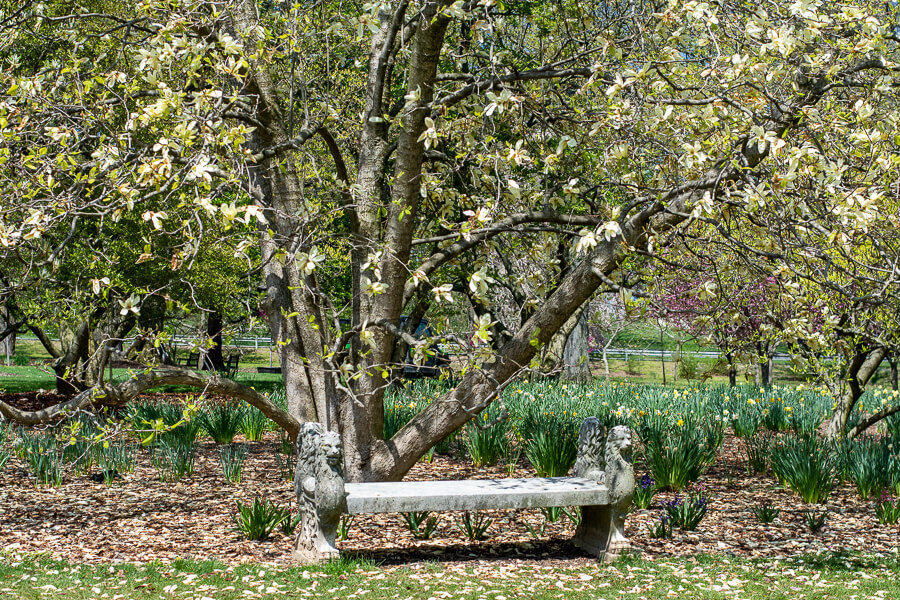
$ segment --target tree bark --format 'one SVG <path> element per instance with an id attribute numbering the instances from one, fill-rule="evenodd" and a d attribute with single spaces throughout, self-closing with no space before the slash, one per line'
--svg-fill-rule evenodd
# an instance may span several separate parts
<path id="1" fill-rule="evenodd" d="M 836 404 L 831 417 L 825 427 L 825 436 L 833 438 L 837 438 L 845 431 L 847 422 L 852 411 L 865 390 L 865 386 L 871 378 L 884 358 L 886 353 L 884 348 L 875 348 L 877 349 L 859 351 L 850 360 L 846 375 L 846 385 L 838 395 Z"/>
<path id="2" fill-rule="evenodd" d="M 574 326 L 567 337 L 563 352 L 563 368 L 561 379 L 575 382 L 584 383 L 590 381 L 591 377 L 588 341 L 589 327 L 589 301 L 581 310 Z"/>
<path id="3" fill-rule="evenodd" d="M 182 385 L 200 388 L 205 392 L 212 392 L 243 400 L 254 406 L 279 425 L 294 439 L 299 431 L 299 422 L 272 402 L 264 395 L 251 388 L 222 377 L 198 372 L 186 369 L 166 368 L 150 370 L 139 374 L 124 382 L 114 385 L 108 384 L 83 391 L 66 402 L 37 411 L 22 411 L 0 400 L 0 414 L 11 421 L 26 425 L 35 425 L 48 422 L 67 414 L 86 407 L 96 401 L 106 406 L 121 406 L 135 398 L 146 389 L 163 385 Z"/>
<path id="4" fill-rule="evenodd" d="M 222 346 L 223 342 L 222 330 L 223 326 L 221 315 L 218 311 L 212 311 L 207 314 L 207 336 L 212 341 L 212 345 L 208 348 L 205 357 L 205 363 L 202 367 L 209 370 L 220 371 L 224 370 L 225 365 Z"/>

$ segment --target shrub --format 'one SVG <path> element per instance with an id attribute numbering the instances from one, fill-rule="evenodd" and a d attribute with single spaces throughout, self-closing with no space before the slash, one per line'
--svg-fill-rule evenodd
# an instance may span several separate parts
<path id="1" fill-rule="evenodd" d="M 19 455 L 27 461 L 31 473 L 39 485 L 52 485 L 57 487 L 61 485 L 63 477 L 62 469 L 64 453 L 64 448 L 60 448 L 57 439 L 50 433 L 41 433 L 29 434 L 24 428 L 19 435 Z"/>
<path id="2" fill-rule="evenodd" d="M 697 378 L 699 367 L 699 361 L 695 355 L 682 352 L 679 357 L 677 365 L 679 375 L 686 380 L 692 380 Z"/>
<path id="3" fill-rule="evenodd" d="M 810 436 L 815 434 L 825 417 L 822 405 L 814 402 L 802 402 L 795 406 L 786 406 L 787 420 L 790 428 L 797 434 Z"/>
<path id="4" fill-rule="evenodd" d="M 476 467 L 491 466 L 497 463 L 507 452 L 509 427 L 506 419 L 498 420 L 488 427 L 484 426 L 499 418 L 495 411 L 489 409 L 482 412 L 480 417 L 476 417 L 465 426 L 465 433 L 464 440 L 466 448 L 473 462 Z"/>
<path id="5" fill-rule="evenodd" d="M 138 447 L 134 444 L 122 443 L 104 444 L 100 444 L 97 459 L 97 463 L 101 470 L 104 478 L 104 483 L 108 485 L 112 483 L 116 476 L 121 473 L 133 473 L 135 468 L 135 455 Z"/>
<path id="6" fill-rule="evenodd" d="M 236 500 L 236 509 L 231 518 L 235 524 L 235 529 L 249 540 L 262 541 L 268 538 L 272 532 L 287 516 L 286 511 L 274 503 L 256 498 L 253 503 L 245 505 Z"/>
<path id="7" fill-rule="evenodd" d="M 751 438 L 757 433 L 761 425 L 761 418 L 758 411 L 751 409 L 745 409 L 733 415 L 731 423 L 732 428 L 736 437 L 745 438 Z"/>
<path id="8" fill-rule="evenodd" d="M 626 374 L 633 375 L 639 375 L 641 372 L 641 361 L 637 358 L 633 356 L 629 356 L 625 363 L 625 370 Z"/>
<path id="9" fill-rule="evenodd" d="M 824 527 L 828 510 L 826 509 L 820 512 L 814 507 L 804 511 L 805 520 L 811 532 L 816 533 Z"/>
<path id="10" fill-rule="evenodd" d="M 218 444 L 231 444 L 241 425 L 245 411 L 241 405 L 232 403 L 225 403 L 208 407 L 200 413 L 199 420 L 207 434 Z"/>
<path id="11" fill-rule="evenodd" d="M 784 431 L 788 429 L 789 425 L 787 418 L 787 413 L 782 402 L 773 400 L 764 405 L 762 412 L 762 418 L 764 426 L 770 431 L 775 432 Z"/>
<path id="12" fill-rule="evenodd" d="M 232 483 L 240 483 L 242 474 L 243 465 L 248 451 L 245 445 L 237 444 L 230 444 L 217 447 L 217 452 L 224 476 L 227 482 Z"/>
<path id="13" fill-rule="evenodd" d="M 529 432 L 529 440 L 525 449 L 525 455 L 534 467 L 538 477 L 555 477 L 566 476 L 575 463 L 577 456 L 577 439 L 570 427 L 559 422 L 549 421 L 546 427 L 536 428 Z"/>
<path id="14" fill-rule="evenodd" d="M 157 471 L 160 481 L 174 481 L 193 474 L 196 454 L 196 444 L 162 443 L 151 450 L 151 462 Z"/>
<path id="15" fill-rule="evenodd" d="M 469 511 L 465 511 L 461 520 L 456 521 L 457 527 L 462 531 L 466 538 L 473 541 L 485 539 L 485 534 L 493 521 L 482 513 L 477 513 L 474 518 Z"/>
<path id="16" fill-rule="evenodd" d="M 767 435 L 760 435 L 744 440 L 744 448 L 747 459 L 747 470 L 748 474 L 759 473 L 765 473 L 769 461 L 769 457 L 771 446 L 771 438 Z"/>
<path id="17" fill-rule="evenodd" d="M 797 494 L 808 504 L 820 504 L 826 502 L 835 482 L 838 464 L 838 460 L 833 445 L 816 437 L 801 438 L 794 436 L 789 436 L 771 450 L 771 465 L 776 477 Z"/>
<path id="18" fill-rule="evenodd" d="M 655 480 L 650 476 L 646 474 L 640 478 L 635 487 L 633 499 L 633 503 L 637 509 L 648 509 L 658 491 Z"/>
<path id="19" fill-rule="evenodd" d="M 664 504 L 664 509 L 671 520 L 673 524 L 686 531 L 694 531 L 707 513 L 708 509 L 709 501 L 703 490 L 698 489 L 690 492 L 687 497 L 683 499 L 678 495 L 671 501 Z"/>
<path id="20" fill-rule="evenodd" d="M 658 539 L 668 539 L 672 537 L 673 529 L 672 520 L 664 509 L 658 520 L 648 524 L 648 533 L 651 538 Z"/>
<path id="21" fill-rule="evenodd" d="M 752 508 L 752 512 L 760 523 L 765 524 L 771 523 L 780 515 L 780 509 L 775 508 L 772 504 L 766 502 Z"/>
<path id="22" fill-rule="evenodd" d="M 261 441 L 269 420 L 260 410 L 255 407 L 249 406 L 245 411 L 239 427 L 241 434 L 249 441 Z"/>
<path id="23" fill-rule="evenodd" d="M 891 450 L 888 444 L 869 439 L 851 443 L 851 448 L 849 454 L 849 470 L 850 478 L 854 483 L 861 498 L 866 499 L 877 498 L 883 490 L 891 487 L 892 480 L 891 465 Z"/>
<path id="24" fill-rule="evenodd" d="M 14 356 L 13 361 L 16 366 L 27 366 L 30 364 L 30 360 L 29 356 L 23 353 L 16 353 Z"/>
<path id="25" fill-rule="evenodd" d="M 717 437 L 710 434 L 704 429 L 689 423 L 678 426 L 661 428 L 645 428 L 643 443 L 647 464 L 659 488 L 679 491 L 692 482 L 696 481 L 703 472 L 715 461 Z"/>
<path id="26" fill-rule="evenodd" d="M 895 499 L 892 495 L 887 492 L 883 492 L 880 499 L 875 505 L 875 510 L 876 516 L 879 522 L 884 525 L 892 525 L 897 524 L 900 519 L 900 499 Z"/>
<path id="27" fill-rule="evenodd" d="M 409 512 L 403 513 L 403 517 L 406 524 L 415 539 L 429 539 L 436 529 L 439 522 L 438 516 L 432 515 L 427 511 L 422 511 L 418 512 Z"/>

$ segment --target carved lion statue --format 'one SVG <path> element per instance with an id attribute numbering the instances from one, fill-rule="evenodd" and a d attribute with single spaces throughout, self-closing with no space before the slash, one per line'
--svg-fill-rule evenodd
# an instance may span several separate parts
<path id="1" fill-rule="evenodd" d="M 335 538 L 341 516 L 346 510 L 346 500 L 344 487 L 342 446 L 339 434 L 324 430 L 320 424 L 308 422 L 303 424 L 297 440 L 298 458 L 294 481 L 301 521 L 295 544 L 294 559 L 304 563 L 322 562 L 337 557 L 340 553 L 335 546 Z"/>
<path id="2" fill-rule="evenodd" d="M 605 478 L 604 467 L 604 456 L 603 447 L 605 435 L 605 430 L 597 417 L 588 417 L 583 421 L 579 431 L 578 442 L 578 456 L 573 471 L 574 476 L 590 479 L 603 484 Z"/>

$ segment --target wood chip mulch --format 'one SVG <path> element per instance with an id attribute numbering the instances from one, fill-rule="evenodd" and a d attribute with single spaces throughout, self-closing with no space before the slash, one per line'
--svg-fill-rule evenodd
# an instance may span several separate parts
<path id="1" fill-rule="evenodd" d="M 109 486 L 69 474 L 60 488 L 35 486 L 24 461 L 14 456 L 0 473 L 0 549 L 16 552 L 39 552 L 74 562 L 168 562 L 180 557 L 217 559 L 230 564 L 245 562 L 289 564 L 293 540 L 278 531 L 267 542 L 244 541 L 233 529 L 231 518 L 236 501 L 249 502 L 259 495 L 296 510 L 292 483 L 280 479 L 275 456 L 276 436 L 270 432 L 264 441 L 251 443 L 241 484 L 228 485 L 222 476 L 213 442 L 200 443 L 194 475 L 177 482 L 159 482 L 146 450 L 140 450 L 136 471 Z M 898 526 L 881 526 L 874 517 L 873 502 L 860 500 L 851 484 L 841 484 L 829 499 L 827 525 L 816 535 L 806 527 L 802 503 L 789 491 L 778 488 L 773 476 L 747 476 L 741 456 L 741 442 L 728 435 L 718 462 L 700 479 L 712 496 L 710 511 L 695 533 L 676 531 L 672 540 L 649 539 L 647 524 L 659 517 L 662 502 L 673 497 L 672 493 L 659 494 L 650 510 L 633 512 L 627 519 L 627 535 L 646 558 L 679 557 L 702 553 L 775 558 L 826 551 L 856 551 L 868 554 L 896 552 L 900 539 Z M 360 515 L 353 520 L 348 539 L 339 543 L 343 551 L 388 564 L 406 564 L 422 561 L 523 561 L 575 566 L 592 560 L 569 543 L 575 527 L 567 517 L 546 525 L 543 533 L 534 538 L 525 523 L 538 532 L 544 520 L 539 510 L 488 511 L 494 521 L 485 541 L 469 542 L 455 525 L 456 513 L 440 513 L 440 524 L 431 540 L 413 540 L 400 515 Z M 503 467 L 477 469 L 468 462 L 436 455 L 432 463 L 419 462 L 407 476 L 407 480 L 481 478 L 505 477 Z M 765 500 L 782 510 L 779 520 L 769 525 L 760 525 L 750 509 Z M 523 459 L 514 477 L 534 476 Z"/>

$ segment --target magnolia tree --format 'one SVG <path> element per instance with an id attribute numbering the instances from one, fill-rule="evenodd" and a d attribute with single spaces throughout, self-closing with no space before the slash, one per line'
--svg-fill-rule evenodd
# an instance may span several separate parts
<path id="1" fill-rule="evenodd" d="M 772 276 L 748 277 L 747 267 L 733 255 L 716 253 L 717 263 L 705 262 L 699 264 L 690 258 L 680 259 L 681 267 L 667 272 L 655 270 L 656 277 L 653 281 L 649 312 L 699 342 L 714 345 L 728 364 L 729 385 L 736 386 L 737 362 L 745 359 L 760 366 L 760 383 L 767 386 L 770 382 L 769 363 L 780 340 L 779 333 L 781 325 L 788 317 L 787 307 L 780 301 L 780 287 Z"/>
<path id="2" fill-rule="evenodd" d="M 619 267 L 631 273 L 679 237 L 705 235 L 743 250 L 777 253 L 758 232 L 764 219 L 788 224 L 820 210 L 836 213 L 821 230 L 808 218 L 805 233 L 849 242 L 859 222 L 879 221 L 897 165 L 894 143 L 898 48 L 895 6 L 857 0 L 845 5 L 779 1 L 762 6 L 736 2 L 506 3 L 484 0 L 294 4 L 146 0 L 136 5 L 95 1 L 72 13 L 67 3 L 25 3 L 3 16 L 0 122 L 2 137 L 0 244 L 8 299 L 14 297 L 70 250 L 72 224 L 90 220 L 102 227 L 130 216 L 153 258 L 161 236 L 175 236 L 182 244 L 165 252 L 180 272 L 213 235 L 209 222 L 256 227 L 234 250 L 255 266 L 262 288 L 261 309 L 278 344 L 288 400 L 287 415 L 240 385 L 187 372 L 154 369 L 102 394 L 124 400 L 145 385 L 174 380 L 241 393 L 294 433 L 301 420 L 315 420 L 342 434 L 350 479 L 399 479 L 426 450 L 486 407 L 514 377 L 538 363 L 541 351 L 601 286 L 620 291 L 626 284 Z M 479 314 L 474 327 L 454 339 L 473 346 L 458 384 L 388 440 L 383 437 L 383 401 L 387 386 L 408 351 L 424 359 L 430 344 L 411 335 L 424 315 L 440 315 L 446 304 L 469 303 Z M 523 309 L 502 325 L 492 288 L 503 278 L 522 277 Z M 506 268 L 501 254 L 513 265 L 522 256 L 547 266 L 529 274 Z M 53 414 L 20 413 L 0 404 L 7 417 L 34 422 Z M 866 174 L 847 184 L 847 168 L 864 163 Z"/>

